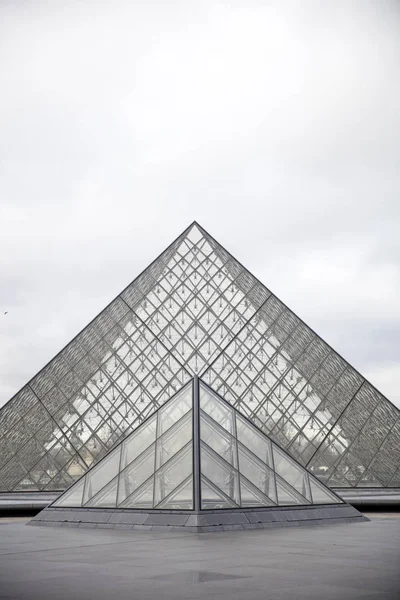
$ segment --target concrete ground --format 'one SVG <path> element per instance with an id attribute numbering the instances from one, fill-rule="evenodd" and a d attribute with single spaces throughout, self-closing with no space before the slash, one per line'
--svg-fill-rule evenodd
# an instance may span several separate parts
<path id="1" fill-rule="evenodd" d="M 369 600 L 400 600 L 400 513 L 370 514 L 371 522 L 298 528 L 223 532 L 210 534 L 170 533 L 84 529 L 62 529 L 55 527 L 25 527 L 27 519 L 0 519 L 0 599 L 47 600 L 109 600 L 114 598 L 120 600 L 185 600 L 205 598 L 219 600 L 339 600 L 362 598 Z"/>

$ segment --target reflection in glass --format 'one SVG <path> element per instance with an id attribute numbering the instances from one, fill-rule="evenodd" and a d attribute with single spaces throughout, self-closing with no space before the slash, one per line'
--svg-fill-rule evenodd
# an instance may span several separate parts
<path id="1" fill-rule="evenodd" d="M 201 471 L 207 478 L 210 481 L 227 496 L 233 500 L 238 505 L 240 505 L 238 472 L 236 470 L 223 460 L 202 442 L 201 445 Z"/>
<path id="2" fill-rule="evenodd" d="M 103 459 L 104 460 L 86 474 L 85 485 L 83 503 L 84 504 L 94 496 L 99 491 L 112 479 L 118 474 L 120 461 L 121 447 L 118 447 Z"/>
<path id="3" fill-rule="evenodd" d="M 226 429 L 229 433 L 233 434 L 233 410 L 219 400 L 215 395 L 211 393 L 201 384 L 200 393 L 200 408 L 222 427 Z"/>
<path id="4" fill-rule="evenodd" d="M 201 508 L 204 510 L 222 509 L 229 508 L 235 508 L 239 506 L 229 497 L 224 495 L 221 490 L 214 485 L 203 476 L 201 478 Z"/>
<path id="5" fill-rule="evenodd" d="M 122 446 L 121 469 L 123 469 L 134 460 L 148 447 L 155 441 L 156 433 L 156 425 L 157 421 L 156 414 L 147 421 L 136 431 L 123 442 Z"/>
<path id="6" fill-rule="evenodd" d="M 154 502 L 156 506 L 170 494 L 191 474 L 193 462 L 192 457 L 192 444 L 190 443 L 155 473 L 155 487 Z"/>

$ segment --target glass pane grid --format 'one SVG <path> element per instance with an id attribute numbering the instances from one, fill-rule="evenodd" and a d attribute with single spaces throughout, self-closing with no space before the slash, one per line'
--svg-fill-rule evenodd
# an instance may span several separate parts
<path id="1" fill-rule="evenodd" d="M 371 386 L 205 232 L 194 224 L 175 242 L 0 411 L 0 490 L 45 489 L 52 482 L 67 482 L 70 453 L 60 452 L 56 461 L 50 450 L 63 435 L 70 439 L 75 457 L 89 466 L 138 425 L 187 382 L 193 373 L 201 373 L 206 381 L 303 464 L 309 466 L 324 481 L 360 486 L 373 485 L 387 486 L 395 476 L 400 462 L 396 459 L 400 433 L 395 427 L 400 412 Z"/>
<path id="2" fill-rule="evenodd" d="M 310 481 L 314 481 L 313 477 L 282 450 L 273 443 L 235 410 L 231 409 L 227 403 L 201 383 L 200 388 L 200 408 L 201 472 L 206 481 L 212 483 L 213 491 L 208 486 L 201 504 L 203 509 L 214 505 L 222 507 L 227 498 L 239 506 L 306 505 L 313 503 L 332 503 L 340 501 L 326 489 L 320 484 L 315 483 L 315 501 L 311 493 Z"/>
<path id="3" fill-rule="evenodd" d="M 193 459 L 192 454 L 192 381 L 186 388 L 177 394 L 112 451 L 72 487 L 84 485 L 80 506 L 104 508 L 118 507 L 125 508 L 153 508 L 161 503 L 164 507 L 181 505 L 186 511 L 193 508 L 193 494 L 187 485 L 191 477 Z M 68 491 L 56 504 L 60 506 L 71 506 L 71 495 Z"/>

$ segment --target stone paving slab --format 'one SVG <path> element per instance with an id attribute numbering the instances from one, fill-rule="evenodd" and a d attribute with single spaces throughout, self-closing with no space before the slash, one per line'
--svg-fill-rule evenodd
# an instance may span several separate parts
<path id="1" fill-rule="evenodd" d="M 144 526 L 118 523 L 107 529 L 76 527 L 56 527 L 47 522 L 45 527 L 28 527 L 22 522 L 0 522 L 0 599 L 25 600 L 93 600 L 109 600 L 114 597 L 120 600 L 226 600 L 348 600 L 364 598 L 368 600 L 400 600 L 400 515 L 381 518 L 371 515 L 371 522 L 341 523 L 327 527 L 302 527 L 290 522 L 290 527 L 270 528 L 271 523 L 261 524 L 266 528 L 250 530 L 237 529 L 241 524 L 221 526 L 218 535 L 210 534 L 204 526 L 202 536 L 175 526 L 162 531 L 136 529 Z"/>

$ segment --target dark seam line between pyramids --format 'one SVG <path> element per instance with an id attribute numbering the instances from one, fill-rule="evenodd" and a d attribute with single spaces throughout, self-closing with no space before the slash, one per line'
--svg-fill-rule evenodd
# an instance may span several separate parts
<path id="1" fill-rule="evenodd" d="M 214 390 L 205 382 L 201 380 L 202 385 L 204 385 L 212 394 L 216 394 L 219 400 L 223 402 L 230 410 L 236 410 L 240 416 L 246 420 L 252 428 L 256 428 L 259 433 L 264 437 L 274 444 L 287 456 L 314 478 L 320 481 L 315 475 L 308 470 L 306 466 L 302 465 L 295 459 L 291 455 L 291 454 L 274 441 L 266 434 L 262 431 L 250 420 L 237 409 L 227 402 L 219 393 Z M 342 498 L 326 485 L 321 482 L 324 487 L 325 487 L 333 494 L 342 502 L 343 502 Z M 276 475 L 278 474 L 275 468 L 274 459 L 273 453 L 272 452 L 273 470 Z"/>
<path id="2" fill-rule="evenodd" d="M 192 441 L 193 445 L 192 458 L 192 463 L 193 485 L 192 491 L 193 495 L 193 509 L 197 511 L 201 511 L 201 471 L 200 448 L 201 433 L 200 424 L 200 386 L 199 379 L 196 374 L 192 381 Z"/>

